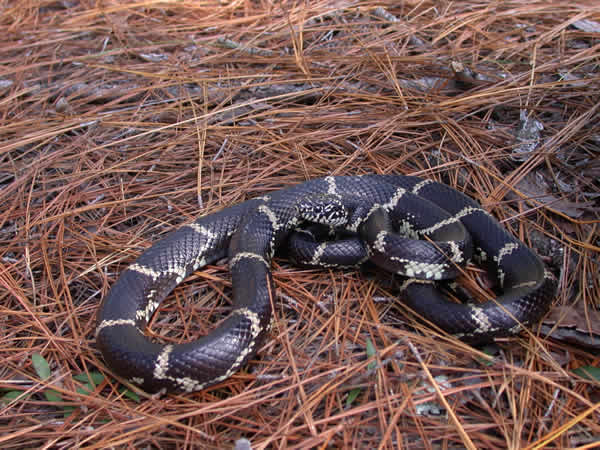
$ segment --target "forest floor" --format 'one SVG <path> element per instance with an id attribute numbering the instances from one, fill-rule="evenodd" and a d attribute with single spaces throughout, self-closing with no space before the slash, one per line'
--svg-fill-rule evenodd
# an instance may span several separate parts
<path id="1" fill-rule="evenodd" d="M 0 241 L 0 448 L 35 448 L 590 448 L 599 445 L 600 429 L 600 74 L 600 7 L 597 1 L 561 2 L 546 0 L 494 2 L 254 1 L 27 1 L 0 1 Z M 517 336 L 499 339 L 484 347 L 472 347 L 417 320 L 403 304 L 394 279 L 368 270 L 320 270 L 294 267 L 283 257 L 273 261 L 275 295 L 273 327 L 255 359 L 230 379 L 200 392 L 151 396 L 111 373 L 95 343 L 96 315 L 101 302 L 122 271 L 153 243 L 194 218 L 286 186 L 326 175 L 354 175 L 367 173 L 416 175 L 443 182 L 475 198 L 512 233 L 537 252 L 560 282 L 550 314 Z M 186 342 L 208 333 L 227 313 L 232 294 L 226 260 L 190 274 L 164 301 L 145 332 L 162 342 Z M 477 285 L 477 269 L 468 269 Z"/>

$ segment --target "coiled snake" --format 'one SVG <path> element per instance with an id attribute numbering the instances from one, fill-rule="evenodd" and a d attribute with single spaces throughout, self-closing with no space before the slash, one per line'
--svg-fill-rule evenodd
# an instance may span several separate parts
<path id="1" fill-rule="evenodd" d="M 312 265 L 352 265 L 368 259 L 388 270 L 408 277 L 402 286 L 404 300 L 416 313 L 448 332 L 470 342 L 486 341 L 498 336 L 516 333 L 524 326 L 538 321 L 548 310 L 557 287 L 556 280 L 534 253 L 506 231 L 472 199 L 445 185 L 416 177 L 387 175 L 365 175 L 316 179 L 238 204 L 185 225 L 152 246 L 124 271 L 102 303 L 98 316 L 97 343 L 107 364 L 113 371 L 148 391 L 165 390 L 196 391 L 225 380 L 247 362 L 261 346 L 271 319 L 273 288 L 269 266 L 274 253 L 285 241 L 294 259 Z M 175 345 L 152 342 L 143 332 L 146 323 L 168 293 L 190 273 L 228 255 L 233 287 L 233 311 L 212 333 L 193 342 Z M 499 294 L 495 299 L 475 304 L 450 303 L 438 290 L 435 281 L 450 278 L 470 259 L 473 250 L 497 283 Z M 355 234 L 329 243 L 313 239 L 309 231 L 293 232 L 297 227 L 310 231 L 309 222 Z"/>

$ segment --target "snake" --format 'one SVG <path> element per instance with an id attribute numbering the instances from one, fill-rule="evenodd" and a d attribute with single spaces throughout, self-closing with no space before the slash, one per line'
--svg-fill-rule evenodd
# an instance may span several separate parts
<path id="1" fill-rule="evenodd" d="M 149 392 L 198 391 L 226 380 L 253 358 L 264 343 L 271 322 L 275 292 L 270 267 L 275 253 L 286 253 L 294 262 L 316 266 L 353 266 L 367 261 L 403 278 L 400 287 L 402 299 L 416 315 L 459 339 L 475 344 L 518 333 L 524 328 L 539 321 L 549 309 L 557 289 L 557 280 L 536 254 L 508 231 L 472 198 L 442 183 L 414 176 L 368 174 L 351 176 L 329 176 L 286 187 L 203 216 L 181 227 L 152 245 L 124 270 L 101 303 L 97 316 L 96 343 L 109 369 L 119 376 Z M 145 334 L 144 329 L 164 298 L 191 273 L 226 257 L 231 274 L 232 286 L 232 311 L 212 332 L 191 342 L 177 343 L 156 342 Z M 480 301 L 450 302 L 444 290 L 470 260 L 477 260 L 495 283 L 495 296 Z"/>

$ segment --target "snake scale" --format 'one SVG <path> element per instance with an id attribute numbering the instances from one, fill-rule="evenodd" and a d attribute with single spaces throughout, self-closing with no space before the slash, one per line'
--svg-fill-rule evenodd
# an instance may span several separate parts
<path id="1" fill-rule="evenodd" d="M 449 333 L 472 343 L 489 341 L 495 337 L 517 333 L 523 326 L 537 322 L 548 310 L 557 288 L 557 281 L 534 253 L 509 233 L 472 199 L 446 185 L 412 176 L 381 175 L 333 176 L 307 181 L 202 217 L 182 227 L 153 245 L 123 272 L 103 301 L 98 314 L 97 344 L 109 368 L 148 391 L 196 391 L 225 380 L 252 358 L 263 343 L 271 318 L 274 292 L 269 264 L 276 250 L 285 248 L 292 259 L 304 264 L 327 266 L 350 266 L 369 260 L 386 270 L 406 276 L 402 285 L 403 299 L 418 315 Z M 192 272 L 228 256 L 233 289 L 232 312 L 212 333 L 195 341 L 176 345 L 153 342 L 143 332 L 150 317 L 173 288 Z M 453 278 L 473 253 L 496 282 L 498 294 L 496 298 L 479 303 L 450 303 L 438 287 L 439 281 Z M 326 241 L 320 234 L 327 236 L 331 228 L 337 230 L 338 236 Z"/>

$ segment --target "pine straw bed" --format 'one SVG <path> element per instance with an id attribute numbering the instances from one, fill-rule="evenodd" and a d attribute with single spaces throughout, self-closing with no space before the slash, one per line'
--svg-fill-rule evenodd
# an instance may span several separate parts
<path id="1" fill-rule="evenodd" d="M 121 447 L 142 448 L 245 447 L 452 448 L 591 447 L 600 432 L 599 351 L 543 337 L 537 330 L 476 350 L 417 322 L 398 300 L 391 278 L 370 272 L 298 269 L 278 259 L 274 266 L 277 294 L 274 328 L 256 360 L 233 378 L 203 392 L 154 398 L 123 385 L 105 366 L 94 344 L 95 313 L 101 300 L 127 264 L 158 239 L 192 218 L 296 182 L 331 174 L 392 173 L 415 174 L 445 182 L 473 196 L 546 259 L 562 283 L 555 304 L 585 311 L 580 326 L 597 327 L 590 318 L 600 299 L 598 209 L 599 184 L 600 12 L 596 2 L 553 2 L 544 0 L 527 2 L 389 2 L 385 9 L 372 2 L 153 2 L 14 1 L 1 3 L 0 275 L 1 291 L 0 447 Z M 169 296 L 147 332 L 166 341 L 180 342 L 208 332 L 226 312 L 231 289 L 225 261 L 193 274 Z M 481 75 L 474 78 L 461 65 Z"/>

